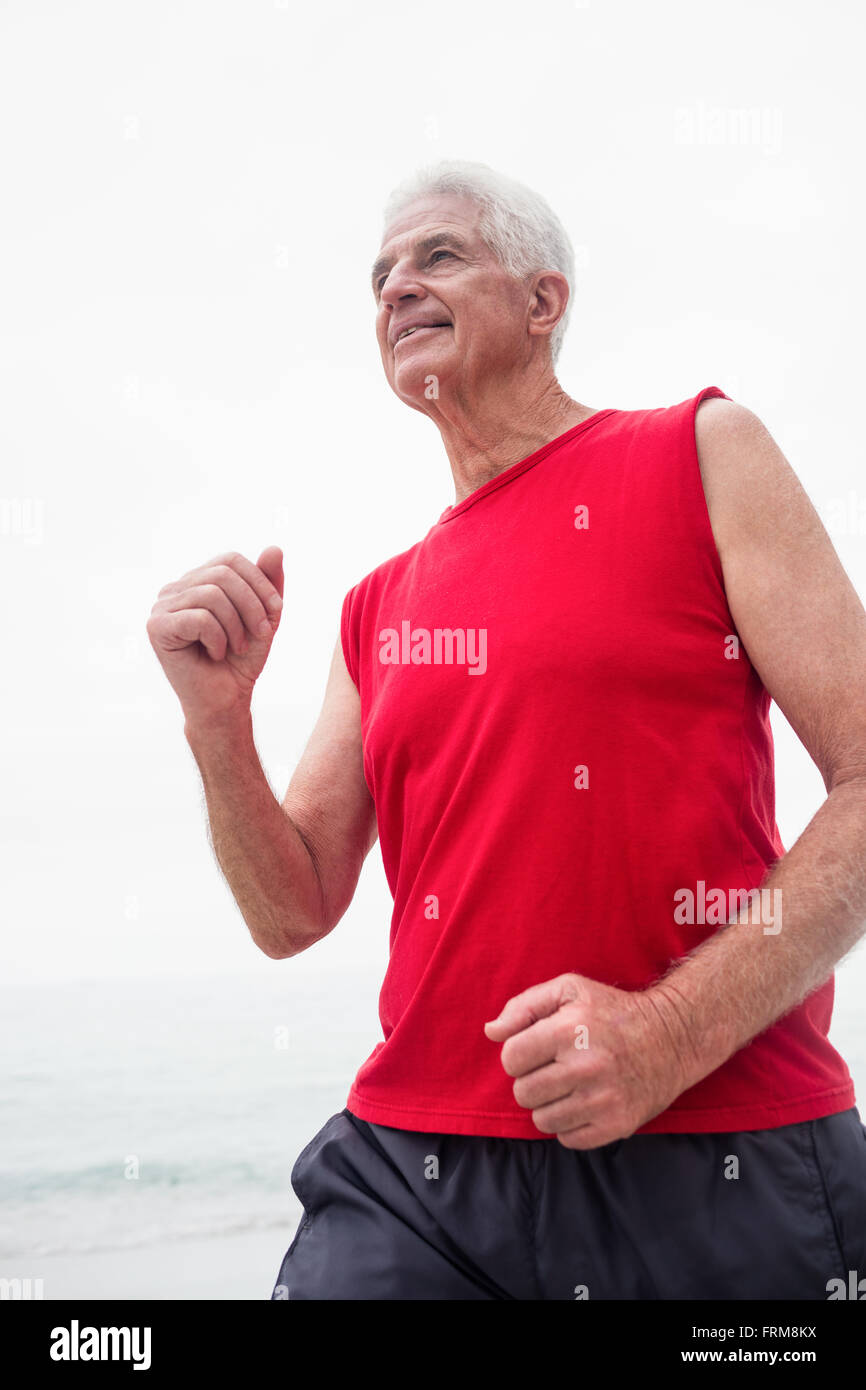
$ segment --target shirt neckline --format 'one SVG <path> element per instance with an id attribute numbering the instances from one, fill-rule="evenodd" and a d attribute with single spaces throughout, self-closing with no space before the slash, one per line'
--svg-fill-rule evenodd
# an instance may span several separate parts
<path id="1" fill-rule="evenodd" d="M 605 408 L 597 411 L 562 434 L 549 441 L 531 454 L 509 466 L 497 475 L 471 493 L 458 504 L 447 507 L 434 525 L 438 526 L 447 523 L 467 510 L 477 502 L 534 466 L 555 450 L 560 448 L 577 436 L 603 419 L 617 412 L 614 408 Z"/>

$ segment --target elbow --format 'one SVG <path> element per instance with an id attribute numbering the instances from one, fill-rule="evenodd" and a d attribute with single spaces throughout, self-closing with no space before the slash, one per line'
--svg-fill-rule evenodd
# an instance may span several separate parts
<path id="1" fill-rule="evenodd" d="M 255 943 L 258 947 L 269 959 L 276 960 L 285 959 L 298 952 L 290 948 L 283 948 L 275 944 L 271 941 L 262 941 L 254 938 Z"/>
<path id="2" fill-rule="evenodd" d="M 328 932 L 320 929 L 291 927 L 265 934 L 253 934 L 253 940 L 258 947 L 269 959 L 280 960 L 295 956 L 310 948 Z"/>

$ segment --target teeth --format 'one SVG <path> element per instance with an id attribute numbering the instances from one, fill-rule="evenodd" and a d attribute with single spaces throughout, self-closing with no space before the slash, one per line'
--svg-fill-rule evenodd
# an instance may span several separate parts
<path id="1" fill-rule="evenodd" d="M 435 327 L 443 326 L 445 325 L 433 324 L 423 324 L 411 327 L 402 331 L 397 340 L 398 342 L 407 336 L 415 332 L 418 328 Z"/>

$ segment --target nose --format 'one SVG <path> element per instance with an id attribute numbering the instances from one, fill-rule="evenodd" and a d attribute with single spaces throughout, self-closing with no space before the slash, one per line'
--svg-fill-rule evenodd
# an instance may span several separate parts
<path id="1" fill-rule="evenodd" d="M 403 298 L 423 297 L 425 292 L 418 279 L 416 271 L 409 261 L 403 261 L 395 264 L 390 270 L 381 290 L 380 302 L 385 308 L 393 309 Z"/>

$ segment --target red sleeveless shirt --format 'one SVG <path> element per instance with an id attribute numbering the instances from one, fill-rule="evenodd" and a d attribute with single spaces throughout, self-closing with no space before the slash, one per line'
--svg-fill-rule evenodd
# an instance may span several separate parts
<path id="1" fill-rule="evenodd" d="M 375 803 L 384 867 L 394 900 L 389 963 L 379 999 L 383 1037 L 357 1075 L 346 1104 L 357 1117 L 383 1125 L 432 1132 L 542 1138 L 500 1064 L 500 1049 L 482 1030 L 512 995 L 568 971 L 628 990 L 644 989 L 730 917 L 712 904 L 740 903 L 785 851 L 775 823 L 773 751 L 768 694 L 736 636 L 700 478 L 693 421 L 700 400 L 725 393 L 712 387 L 669 409 L 599 411 L 447 509 L 418 544 L 375 569 L 345 596 L 340 626 L 345 661 L 360 694 L 365 776 Z M 833 978 L 637 1132 L 703 1132 L 773 1127 L 835 1113 L 856 1103 L 848 1068 L 827 1038 L 833 999 Z"/>

